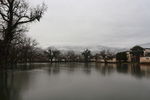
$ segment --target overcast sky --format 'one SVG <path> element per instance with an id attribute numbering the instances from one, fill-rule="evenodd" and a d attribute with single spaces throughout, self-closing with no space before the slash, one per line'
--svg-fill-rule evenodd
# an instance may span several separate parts
<path id="1" fill-rule="evenodd" d="M 45 15 L 41 21 L 40 23 L 33 23 L 30 28 L 29 35 L 36 39 L 40 44 L 41 46 L 46 47 L 52 45 L 102 45 L 114 47 L 126 47 L 138 44 L 149 43 L 150 41 L 150 0 L 44 0 L 46 4 L 48 5 L 48 9 Z M 43 0 L 31 0 L 30 2 L 37 4 L 41 3 Z"/>

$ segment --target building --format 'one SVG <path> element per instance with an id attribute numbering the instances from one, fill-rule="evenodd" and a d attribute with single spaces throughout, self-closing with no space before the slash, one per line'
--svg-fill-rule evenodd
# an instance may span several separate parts
<path id="1" fill-rule="evenodd" d="M 150 48 L 145 48 L 144 51 L 144 56 L 142 57 L 140 57 L 140 63 L 150 63 Z"/>
<path id="2" fill-rule="evenodd" d="M 150 48 L 145 48 L 144 51 L 144 56 L 146 57 L 150 57 Z"/>
<path id="3" fill-rule="evenodd" d="M 150 48 L 143 48 L 143 54 L 141 56 L 140 54 L 139 61 L 141 63 L 150 63 Z M 136 60 L 137 58 L 138 57 L 134 56 L 132 52 L 134 51 L 130 50 L 128 51 L 126 51 L 127 56 L 128 60 L 128 62 L 135 62 L 139 60 Z"/>

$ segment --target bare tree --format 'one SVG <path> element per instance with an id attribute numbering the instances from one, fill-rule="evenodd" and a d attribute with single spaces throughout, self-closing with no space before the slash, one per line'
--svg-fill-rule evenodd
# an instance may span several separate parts
<path id="1" fill-rule="evenodd" d="M 19 62 L 24 62 L 24 63 L 33 61 L 34 56 L 35 56 L 37 46 L 38 42 L 37 44 L 36 40 L 32 39 L 31 38 L 24 35 L 23 37 L 23 34 L 20 38 L 15 41 L 12 42 L 9 52 L 9 58 L 7 60 L 10 62 L 8 63 L 13 63 L 11 64 Z"/>
<path id="2" fill-rule="evenodd" d="M 33 51 L 34 55 L 34 60 L 33 58 L 34 62 L 48 62 L 49 60 L 49 59 L 45 53 L 45 50 L 41 48 L 37 47 L 36 46 L 34 53 Z"/>
<path id="3" fill-rule="evenodd" d="M 91 51 L 87 49 L 83 52 L 82 53 L 83 57 L 84 55 L 84 60 L 85 62 L 89 62 L 91 58 Z"/>
<path id="4" fill-rule="evenodd" d="M 99 58 L 100 58 L 100 54 L 96 53 L 94 56 L 97 63 Z"/>
<path id="5" fill-rule="evenodd" d="M 102 50 L 99 55 L 100 55 L 100 57 L 105 61 L 103 62 L 107 63 L 107 60 L 112 60 L 115 54 L 109 50 Z"/>
<path id="6" fill-rule="evenodd" d="M 28 37 L 25 37 L 23 40 L 23 44 L 20 46 L 22 47 L 20 51 L 21 51 L 21 55 L 24 55 L 22 57 L 24 60 L 24 62 L 31 62 L 34 57 L 34 53 L 37 45 L 38 43 L 37 44 L 36 40 L 34 40 Z"/>
<path id="7" fill-rule="evenodd" d="M 74 62 L 75 60 L 76 62 L 76 55 L 74 51 L 73 50 L 69 50 L 71 51 L 68 51 L 66 56 L 68 61 Z"/>
<path id="8" fill-rule="evenodd" d="M 53 60 L 53 59 L 55 55 L 54 56 L 54 51 L 57 49 L 53 47 L 48 47 L 46 51 L 45 52 L 45 53 L 52 64 Z"/>
<path id="9" fill-rule="evenodd" d="M 61 51 L 56 49 L 56 50 L 53 51 L 53 56 L 56 62 L 57 60 L 59 62 L 61 59 Z"/>
<path id="10" fill-rule="evenodd" d="M 45 53 L 50 61 L 51 61 L 52 64 L 54 58 L 55 61 L 60 61 L 61 59 L 61 55 L 62 57 L 61 53 L 62 52 L 54 47 L 48 47 L 46 51 L 45 52 Z"/>
<path id="11" fill-rule="evenodd" d="M 40 21 L 46 9 L 46 7 L 44 3 L 42 5 L 38 5 L 38 6 L 34 8 L 30 7 L 28 2 L 25 1 L 27 0 L 0 0 L 0 39 L 2 42 L 2 47 L 3 49 L 1 53 L 2 58 L 1 60 L 5 59 L 4 60 L 4 64 L 5 62 L 7 65 L 8 61 L 7 60 L 10 55 L 9 56 L 9 52 L 11 45 L 12 41 L 15 39 L 18 34 L 26 30 L 26 28 L 25 24 L 37 21 Z"/>

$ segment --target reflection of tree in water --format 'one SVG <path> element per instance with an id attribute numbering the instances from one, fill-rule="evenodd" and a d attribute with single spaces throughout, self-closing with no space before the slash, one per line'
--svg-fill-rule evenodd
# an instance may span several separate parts
<path id="1" fill-rule="evenodd" d="M 42 69 L 49 66 L 51 64 L 49 64 L 44 63 L 46 64 L 42 63 L 44 64 L 37 63 L 31 63 L 33 64 L 29 63 L 25 63 L 27 64 L 21 64 L 13 67 L 14 70 L 25 71 L 36 69 Z"/>
<path id="2" fill-rule="evenodd" d="M 117 71 L 117 72 L 122 73 L 128 73 L 129 66 L 127 65 L 129 64 L 117 64 L 117 69 L 116 67 Z"/>
<path id="3" fill-rule="evenodd" d="M 121 73 L 127 74 L 132 73 L 130 74 L 139 78 L 145 75 L 142 73 L 142 72 L 139 64 L 117 64 L 117 71 Z"/>
<path id="4" fill-rule="evenodd" d="M 103 75 L 109 75 L 114 72 L 115 68 L 114 69 L 114 64 L 106 64 L 96 63 L 95 68 L 97 69 L 95 70 L 99 72 Z"/>
<path id="5" fill-rule="evenodd" d="M 1 71 L 0 76 L 0 99 L 3 100 L 10 100 L 10 92 L 9 87 L 11 86 L 8 86 L 8 81 L 7 83 L 8 78 L 7 80 L 8 75 L 7 77 L 7 72 L 2 73 Z"/>
<path id="6" fill-rule="evenodd" d="M 54 63 L 52 64 L 51 64 L 48 70 L 48 72 L 50 75 L 54 74 L 55 75 L 60 73 L 60 70 L 61 66 L 59 65 L 62 65 L 58 63 Z"/>
<path id="7" fill-rule="evenodd" d="M 55 64 L 52 70 L 53 74 L 59 74 L 60 72 L 60 64 Z"/>
<path id="8" fill-rule="evenodd" d="M 143 72 L 144 72 L 145 77 L 149 78 L 150 76 L 150 65 L 148 64 L 144 64 L 143 66 L 143 63 L 140 67 L 142 71 Z"/>
<path id="9" fill-rule="evenodd" d="M 77 70 L 77 69 L 82 67 L 83 65 L 80 63 L 74 63 L 70 62 L 72 63 L 54 63 L 49 66 L 49 68 L 48 72 L 50 75 L 54 74 L 58 74 L 62 72 L 60 71 L 66 71 L 71 74 Z"/>
<path id="10" fill-rule="evenodd" d="M 91 70 L 92 66 L 91 63 L 84 63 L 84 65 L 83 69 L 84 67 L 83 71 L 87 74 L 91 74 Z"/>
<path id="11" fill-rule="evenodd" d="M 76 63 L 67 63 L 65 67 L 65 70 L 66 68 L 69 73 L 73 73 L 77 67 L 79 65 Z"/>
<path id="12" fill-rule="evenodd" d="M 138 77 L 136 78 L 141 78 L 145 76 L 145 72 L 141 70 L 141 68 L 140 64 L 131 64 L 131 73 L 132 75 Z"/>
<path id="13" fill-rule="evenodd" d="M 130 73 L 132 75 L 138 78 L 146 77 L 147 74 L 150 74 L 150 68 L 148 72 L 148 69 L 142 70 L 142 67 L 143 65 L 140 65 L 140 64 L 117 64 L 117 71 L 121 73 L 125 73 L 126 74 Z M 149 66 L 148 67 L 149 67 Z M 149 73 L 148 73 L 149 72 Z"/>
<path id="14" fill-rule="evenodd" d="M 28 80 L 29 78 L 27 74 L 17 75 L 15 75 L 15 73 L 11 71 L 1 71 L 0 74 L 0 100 L 21 100 L 20 95 L 21 92 L 22 94 L 22 91 L 26 89 L 28 85 L 27 83 L 30 81 Z"/>
<path id="15" fill-rule="evenodd" d="M 108 64 L 96 63 L 95 66 L 96 71 L 100 72 L 102 75 L 109 75 L 115 71 L 117 71 L 119 73 L 128 74 L 132 74 L 130 75 L 137 77 L 137 78 L 148 77 L 146 78 L 150 77 L 150 65 L 146 66 L 138 64 Z"/>

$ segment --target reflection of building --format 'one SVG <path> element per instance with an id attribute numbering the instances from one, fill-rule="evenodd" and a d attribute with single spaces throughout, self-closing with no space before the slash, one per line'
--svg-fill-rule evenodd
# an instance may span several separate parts
<path id="1" fill-rule="evenodd" d="M 150 57 L 146 56 L 144 57 L 140 57 L 140 62 L 143 63 L 150 63 Z"/>

